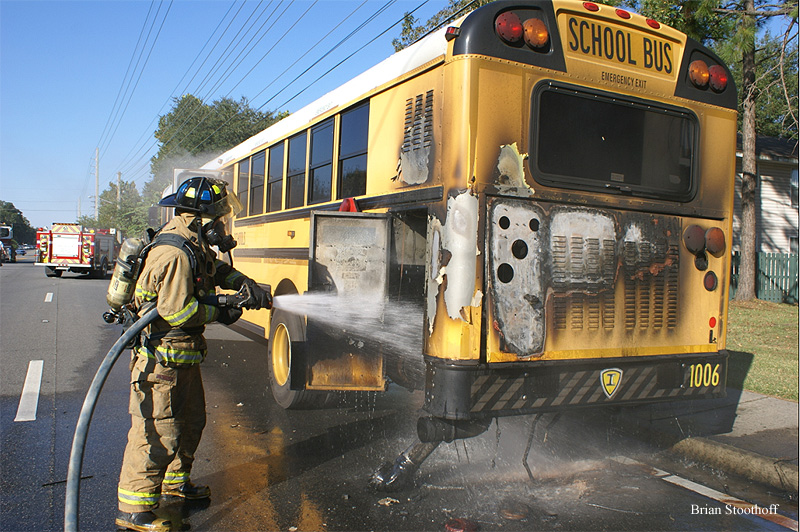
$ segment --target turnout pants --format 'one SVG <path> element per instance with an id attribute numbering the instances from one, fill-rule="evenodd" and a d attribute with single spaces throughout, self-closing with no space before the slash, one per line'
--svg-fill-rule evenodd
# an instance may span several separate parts
<path id="1" fill-rule="evenodd" d="M 199 364 L 176 368 L 162 366 L 154 360 L 136 356 L 132 368 L 131 389 L 129 410 L 132 422 L 124 455 L 118 490 L 119 510 L 126 512 L 139 512 L 152 510 L 158 503 L 163 485 L 176 487 L 188 481 L 194 457 L 206 420 L 204 392 Z"/>

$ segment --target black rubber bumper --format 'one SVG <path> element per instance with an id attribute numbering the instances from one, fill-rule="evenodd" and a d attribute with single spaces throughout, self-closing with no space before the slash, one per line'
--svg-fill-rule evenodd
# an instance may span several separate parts
<path id="1" fill-rule="evenodd" d="M 721 397 L 725 395 L 728 357 L 727 351 L 686 355 L 631 357 L 605 359 L 511 364 L 495 364 L 461 365 L 430 358 L 426 362 L 425 411 L 434 416 L 453 420 L 526 414 L 589 406 L 613 406 L 676 400 L 686 398 Z"/>

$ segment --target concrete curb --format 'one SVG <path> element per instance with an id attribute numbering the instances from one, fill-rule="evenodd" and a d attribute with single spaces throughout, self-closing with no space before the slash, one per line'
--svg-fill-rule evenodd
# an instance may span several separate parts
<path id="1" fill-rule="evenodd" d="M 714 468 L 741 476 L 750 480 L 784 491 L 798 492 L 798 466 L 784 461 L 766 457 L 762 455 L 701 437 L 690 437 L 673 444 L 670 450 L 686 457 L 703 462 Z"/>

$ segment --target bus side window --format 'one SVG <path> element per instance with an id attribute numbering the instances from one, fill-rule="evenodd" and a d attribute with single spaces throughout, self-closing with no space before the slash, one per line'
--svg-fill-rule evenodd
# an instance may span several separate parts
<path id="1" fill-rule="evenodd" d="M 261 214 L 263 211 L 264 189 L 265 163 L 266 152 L 262 151 L 252 156 L 252 171 L 250 187 L 250 200 L 249 215 Z"/>
<path id="2" fill-rule="evenodd" d="M 329 119 L 312 129 L 311 134 L 309 185 L 309 193 L 308 204 L 314 204 L 331 201 L 332 177 L 333 142 L 333 119 Z"/>
<path id="3" fill-rule="evenodd" d="M 366 194 L 367 149 L 368 143 L 369 103 L 343 113 L 341 117 L 341 132 L 339 148 L 339 187 L 337 199 L 352 197 Z"/>
<path id="4" fill-rule="evenodd" d="M 250 165 L 250 158 L 241 161 L 238 165 L 238 177 L 237 184 L 238 184 L 236 192 L 239 200 L 243 206 L 242 210 L 236 217 L 243 217 L 247 216 L 248 196 Z"/>
<path id="5" fill-rule="evenodd" d="M 307 131 L 289 139 L 289 147 L 287 177 L 287 193 L 286 208 L 300 207 L 304 205 L 305 177 L 306 157 L 306 145 Z"/>
<path id="6" fill-rule="evenodd" d="M 280 143 L 270 148 L 269 163 L 267 208 L 268 212 L 273 212 L 281 210 L 282 206 L 282 190 L 284 163 L 284 144 Z"/>

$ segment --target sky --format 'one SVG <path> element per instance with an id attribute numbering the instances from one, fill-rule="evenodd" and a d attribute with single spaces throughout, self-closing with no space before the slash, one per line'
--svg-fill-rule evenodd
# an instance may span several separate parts
<path id="1" fill-rule="evenodd" d="M 446 0 L 236 0 L 104 0 L 82 1 L 0 0 L 0 200 L 13 203 L 35 228 L 75 220 L 79 214 L 94 215 L 95 155 L 99 151 L 99 191 L 104 192 L 120 171 L 122 180 L 135 182 L 139 191 L 150 178 L 149 159 L 158 151 L 153 132 L 157 129 L 158 117 L 170 112 L 174 98 L 190 93 L 209 103 L 222 97 L 247 98 L 253 108 L 294 112 L 394 53 L 391 40 L 399 36 L 403 14 L 415 10 L 415 18 L 425 21 L 448 4 Z M 350 54 L 351 58 L 321 79 L 314 81 Z M 293 83 L 296 77 L 318 60 L 317 64 Z M 358 28 L 362 28 L 343 43 L 339 43 Z M 335 52 L 320 60 L 333 47 Z"/>

